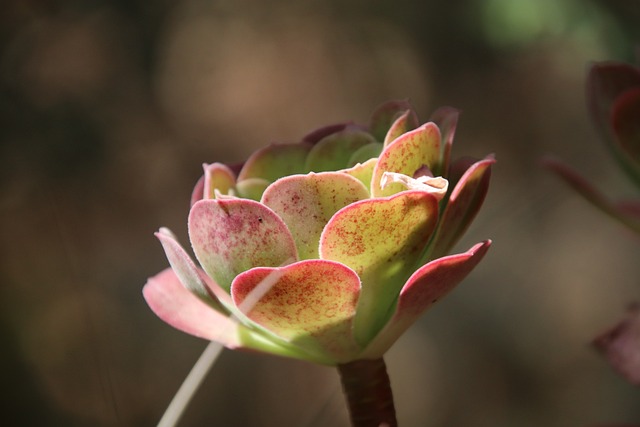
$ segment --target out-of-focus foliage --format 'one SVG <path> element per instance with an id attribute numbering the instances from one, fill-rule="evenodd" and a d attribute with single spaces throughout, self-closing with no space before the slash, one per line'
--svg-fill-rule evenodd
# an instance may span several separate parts
<path id="1" fill-rule="evenodd" d="M 3 420 L 7 425 L 154 425 L 202 348 L 203 344 L 162 325 L 146 308 L 138 285 L 165 264 L 152 234 L 157 224 L 180 224 L 188 213 L 190 191 L 205 161 L 236 162 L 271 141 L 291 141 L 314 125 L 350 117 L 361 122 L 373 106 L 385 99 L 408 97 L 423 117 L 439 105 L 453 105 L 464 111 L 455 139 L 478 157 L 489 151 L 500 154 L 486 208 L 459 248 L 490 234 L 496 243 L 471 280 L 433 310 L 398 343 L 387 357 L 402 425 L 527 426 L 585 425 L 613 419 L 630 423 L 640 420 L 636 394 L 586 346 L 594 331 L 614 322 L 621 307 L 637 293 L 637 240 L 587 208 L 536 165 L 540 155 L 550 151 L 593 173 L 595 181 L 627 190 L 586 119 L 583 90 L 586 62 L 613 58 L 631 63 L 640 34 L 636 0 L 531 1 L 498 8 L 501 2 L 476 0 L 287 2 L 281 1 L 35 1 L 7 0 L 0 14 L 0 248 Z M 333 371 L 249 354 L 223 354 L 182 424 L 318 426 L 347 423 L 338 383 Z M 186 230 L 173 230 L 185 242 Z"/>

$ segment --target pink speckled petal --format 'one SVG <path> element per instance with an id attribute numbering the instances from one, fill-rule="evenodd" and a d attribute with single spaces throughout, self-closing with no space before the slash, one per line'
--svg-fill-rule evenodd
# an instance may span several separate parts
<path id="1" fill-rule="evenodd" d="M 410 110 L 406 110 L 405 112 L 401 113 L 399 117 L 392 123 L 388 130 L 384 139 L 384 146 L 387 146 L 403 134 L 410 131 L 414 129 L 419 125 L 417 117 L 414 111 Z"/>
<path id="2" fill-rule="evenodd" d="M 485 241 L 474 246 L 467 252 L 460 254 L 452 255 L 435 260 L 422 267 L 412 275 L 402 289 L 393 316 L 364 352 L 362 357 L 371 358 L 381 357 L 402 334 L 433 304 L 442 298 L 456 286 L 470 273 L 486 254 L 491 242 Z"/>
<path id="3" fill-rule="evenodd" d="M 396 119 L 408 110 L 413 109 L 407 100 L 391 100 L 393 101 L 388 101 L 379 106 L 372 114 L 369 125 L 370 131 L 377 141 L 384 142 L 386 136 Z"/>
<path id="4" fill-rule="evenodd" d="M 167 228 L 163 228 L 155 234 L 161 243 L 171 266 L 179 280 L 188 290 L 216 310 L 228 316 L 229 312 L 225 307 L 230 305 L 231 301 L 229 295 L 217 284 L 204 274 L 194 263 L 186 252 L 178 242 L 173 234 Z"/>
<path id="5" fill-rule="evenodd" d="M 309 154 L 306 160 L 305 169 L 313 172 L 334 171 L 343 169 L 349 166 L 348 163 L 355 152 L 362 147 L 375 142 L 372 136 L 368 133 L 356 128 L 349 127 L 339 132 L 330 135 L 324 138 L 314 145 Z"/>
<path id="6" fill-rule="evenodd" d="M 338 363 L 354 357 L 361 350 L 354 342 L 352 334 L 352 323 L 360 288 L 360 281 L 355 272 L 343 265 L 335 262 L 320 260 L 307 260 L 279 268 L 256 268 L 243 273 L 234 280 L 231 289 L 231 293 L 234 303 L 254 322 L 312 354 L 324 355 Z M 260 290 L 260 286 L 274 276 L 275 271 L 275 277 L 268 289 Z M 253 291 L 260 293 L 260 298 L 247 302 L 252 296 Z"/>
<path id="7" fill-rule="evenodd" d="M 439 170 L 440 164 L 440 133 L 438 128 L 435 124 L 430 122 L 414 130 L 404 134 L 396 139 L 384 149 L 374 170 L 371 185 L 371 193 L 373 197 L 382 197 L 392 195 L 398 192 L 405 190 L 404 186 L 398 183 L 393 183 L 383 188 L 380 182 L 384 172 L 391 172 L 400 173 L 412 177 L 420 169 L 426 166 L 430 171 Z"/>
<path id="8" fill-rule="evenodd" d="M 467 169 L 455 186 L 451 193 L 445 209 L 441 216 L 440 222 L 429 251 L 428 255 L 431 260 L 447 254 L 464 233 L 477 214 L 487 194 L 491 172 L 491 165 L 496 162 L 493 156 L 488 157 L 475 163 Z"/>
<path id="9" fill-rule="evenodd" d="M 214 200 L 201 200 L 192 207 L 189 217 L 189 234 L 195 254 L 204 270 L 224 289 L 228 290 L 234 277 L 242 272 L 258 266 L 274 267 L 297 260 L 297 255 L 294 240 L 285 223 L 272 210 L 257 202 L 245 199 L 218 199 Z"/>
<path id="10" fill-rule="evenodd" d="M 363 286 L 355 324 L 355 336 L 359 343 L 364 344 L 377 333 L 386 320 L 387 312 L 397 296 L 400 289 L 412 272 L 420 258 L 435 227 L 438 216 L 438 205 L 434 196 L 421 191 L 406 191 L 387 198 L 369 199 L 354 203 L 337 212 L 328 223 L 320 239 L 320 258 L 340 262 L 352 268 L 361 278 Z"/>
<path id="11" fill-rule="evenodd" d="M 143 290 L 144 297 L 150 307 L 158 317 L 175 328 L 197 337 L 219 342 L 229 348 L 241 347 L 238 333 L 239 325 L 229 317 L 213 309 L 192 293 L 185 287 L 172 269 L 167 269 L 149 279 Z"/>
<path id="12" fill-rule="evenodd" d="M 451 150 L 460 113 L 460 111 L 451 107 L 440 107 L 432 114 L 431 119 L 438 127 L 440 129 L 442 141 L 442 152 L 441 167 L 440 171 L 433 171 L 435 175 L 445 175 L 448 171 L 451 159 Z"/>
<path id="13" fill-rule="evenodd" d="M 368 191 L 359 180 L 345 173 L 335 172 L 326 172 L 317 174 L 297 175 L 281 178 L 267 188 L 262 198 L 262 203 L 273 210 L 284 220 L 292 234 L 297 247 L 300 259 L 318 258 L 318 248 L 320 236 L 324 227 L 331 217 L 340 209 L 359 200 L 367 199 L 369 195 Z"/>
<path id="14" fill-rule="evenodd" d="M 219 194 L 228 195 L 233 191 L 236 181 L 235 175 L 229 167 L 221 163 L 215 163 L 211 164 L 203 164 L 204 174 L 204 184 L 203 193 L 205 199 L 211 199 L 216 198 L 216 189 Z"/>
<path id="15" fill-rule="evenodd" d="M 281 144 L 272 144 L 257 151 L 247 160 L 239 174 L 237 180 L 242 181 L 251 178 L 261 178 L 271 182 L 285 176 L 309 172 L 305 168 L 305 160 L 312 146 L 310 143 L 285 143 Z"/>

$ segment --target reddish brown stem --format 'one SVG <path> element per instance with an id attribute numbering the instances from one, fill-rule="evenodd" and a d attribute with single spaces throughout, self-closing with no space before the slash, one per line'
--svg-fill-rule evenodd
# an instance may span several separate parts
<path id="1" fill-rule="evenodd" d="M 392 391 L 384 360 L 381 358 L 373 360 L 358 360 L 353 362 L 337 365 L 341 378 L 343 389 L 347 399 L 351 421 L 353 427 L 397 427 Z"/>

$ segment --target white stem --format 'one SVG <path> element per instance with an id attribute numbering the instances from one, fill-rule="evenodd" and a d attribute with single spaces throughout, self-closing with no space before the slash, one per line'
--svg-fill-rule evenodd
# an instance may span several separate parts
<path id="1" fill-rule="evenodd" d="M 194 365 L 170 403 L 158 424 L 158 427 L 175 427 L 179 421 L 190 401 L 221 352 L 223 346 L 216 342 L 210 342 Z"/>

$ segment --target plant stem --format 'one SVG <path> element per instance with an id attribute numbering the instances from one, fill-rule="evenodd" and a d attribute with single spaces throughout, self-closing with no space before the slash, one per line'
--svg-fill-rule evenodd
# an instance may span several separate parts
<path id="1" fill-rule="evenodd" d="M 389 379 L 383 358 L 371 360 L 358 360 L 337 366 L 341 379 L 343 389 L 347 399 L 351 421 L 353 427 L 397 427 L 394 403 Z"/>

